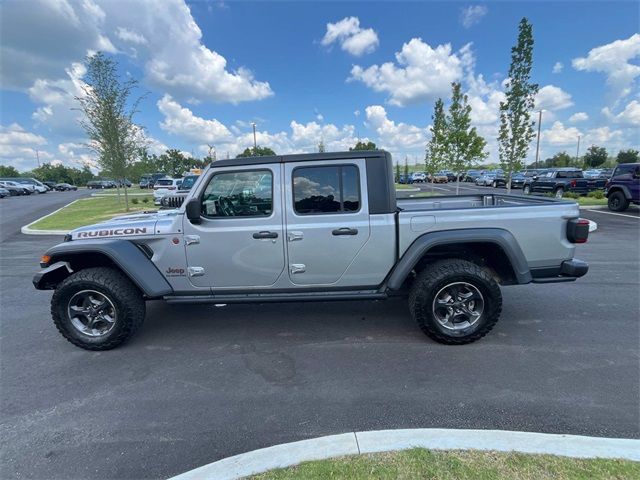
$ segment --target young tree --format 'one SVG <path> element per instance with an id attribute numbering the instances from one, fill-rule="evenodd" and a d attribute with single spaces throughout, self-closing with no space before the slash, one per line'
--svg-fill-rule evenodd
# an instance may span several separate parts
<path id="1" fill-rule="evenodd" d="M 584 165 L 590 167 L 595 168 L 603 164 L 607 159 L 608 155 L 605 147 L 599 147 L 595 145 L 590 146 L 584 156 Z"/>
<path id="2" fill-rule="evenodd" d="M 396 162 L 395 169 L 395 183 L 399 183 L 400 179 L 400 166 L 398 162 Z"/>
<path id="3" fill-rule="evenodd" d="M 76 97 L 85 118 L 80 122 L 89 139 L 89 147 L 97 154 L 99 166 L 121 180 L 126 178 L 128 168 L 134 161 L 139 150 L 144 144 L 142 129 L 133 122 L 133 117 L 142 98 L 130 99 L 138 81 L 132 78 L 120 82 L 117 71 L 117 63 L 100 52 L 85 59 L 87 71 L 82 96 Z M 125 184 L 125 210 L 129 210 L 127 191 Z"/>
<path id="4" fill-rule="evenodd" d="M 639 158 L 639 152 L 633 149 L 629 149 L 625 151 L 621 150 L 618 154 L 616 158 L 617 163 L 637 163 Z"/>
<path id="5" fill-rule="evenodd" d="M 425 157 L 425 170 L 431 180 L 434 174 L 442 168 L 447 145 L 447 128 L 443 102 L 440 98 L 435 102 L 434 109 L 432 116 L 432 124 L 430 128 L 431 134 L 431 138 L 426 146 Z"/>
<path id="6" fill-rule="evenodd" d="M 377 150 L 376 144 L 374 142 L 370 141 L 366 142 L 366 143 L 359 141 L 358 141 L 354 147 L 350 147 L 348 151 L 366 151 Z"/>
<path id="7" fill-rule="evenodd" d="M 324 153 L 325 151 L 325 146 L 322 136 L 318 145 L 318 153 Z"/>
<path id="8" fill-rule="evenodd" d="M 408 160 L 408 156 L 405 155 L 404 164 L 404 176 L 407 183 L 409 182 L 409 173 Z"/>
<path id="9" fill-rule="evenodd" d="M 534 42 L 531 25 L 525 17 L 520 21 L 518 38 L 516 46 L 511 49 L 511 63 L 505 92 L 506 100 L 500 103 L 500 127 L 498 139 L 499 147 L 499 155 L 501 166 L 505 173 L 507 189 L 510 193 L 511 175 L 522 168 L 524 159 L 526 158 L 530 142 L 535 137 L 534 128 L 535 122 L 531 120 L 531 113 L 535 107 L 535 96 L 538 91 L 538 85 L 531 82 L 530 78 L 533 61 L 533 50 Z"/>
<path id="10" fill-rule="evenodd" d="M 447 166 L 458 175 L 479 161 L 487 157 L 485 150 L 486 142 L 477 132 L 475 127 L 471 127 L 471 121 L 470 117 L 471 107 L 468 103 L 467 95 L 463 95 L 461 91 L 461 84 L 454 82 L 452 86 L 452 99 L 445 122 L 446 139 L 445 143 L 444 156 Z M 459 181 L 456 181 L 456 195 L 459 194 Z"/>
<path id="11" fill-rule="evenodd" d="M 242 153 L 238 154 L 236 158 L 250 157 L 261 156 L 273 156 L 277 154 L 269 147 L 263 147 L 257 146 L 256 148 L 252 147 L 250 148 L 246 148 Z"/>

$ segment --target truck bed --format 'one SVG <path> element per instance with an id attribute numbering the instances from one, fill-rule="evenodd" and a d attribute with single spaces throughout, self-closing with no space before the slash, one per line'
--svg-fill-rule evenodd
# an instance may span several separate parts
<path id="1" fill-rule="evenodd" d="M 504 195 L 498 194 L 474 194 L 476 195 L 446 196 L 398 199 L 399 254 L 402 255 L 415 239 L 424 234 L 430 232 L 471 228 L 496 228 L 508 231 L 516 238 L 531 268 L 541 268 L 556 265 L 573 257 L 576 246 L 566 239 L 567 220 L 579 217 L 579 208 L 576 202 L 542 197 Z"/>

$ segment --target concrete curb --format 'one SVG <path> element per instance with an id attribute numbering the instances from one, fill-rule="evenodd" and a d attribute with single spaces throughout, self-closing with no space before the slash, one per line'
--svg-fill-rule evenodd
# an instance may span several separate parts
<path id="1" fill-rule="evenodd" d="M 48 214 L 37 219 L 30 223 L 26 225 L 21 227 L 21 233 L 29 235 L 65 235 L 70 231 L 66 230 L 45 230 L 35 229 L 29 228 L 34 224 L 50 216 L 55 214 L 61 210 L 83 199 L 76 199 L 71 202 Z"/>
<path id="2" fill-rule="evenodd" d="M 439 450 L 452 450 L 469 449 L 485 451 L 516 452 L 532 454 L 547 454 L 580 458 L 614 458 L 640 461 L 640 440 L 553 434 L 492 430 L 420 429 L 402 429 L 362 432 L 353 432 L 282 444 L 245 453 L 223 459 L 176 476 L 169 480 L 233 480 L 278 468 L 288 467 L 307 461 L 324 459 L 341 456 L 403 450 L 418 447 Z"/>

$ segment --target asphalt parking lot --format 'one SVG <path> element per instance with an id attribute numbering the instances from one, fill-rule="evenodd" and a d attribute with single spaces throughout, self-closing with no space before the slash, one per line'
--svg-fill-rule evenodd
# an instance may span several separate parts
<path id="1" fill-rule="evenodd" d="M 583 211 L 583 216 L 597 222 L 600 227 L 575 255 L 591 264 L 589 275 L 575 283 L 504 287 L 504 310 L 500 321 L 489 337 L 461 348 L 436 344 L 423 335 L 410 318 L 405 301 L 212 306 L 172 306 L 150 301 L 144 329 L 126 346 L 109 352 L 88 352 L 70 345 L 56 332 L 49 315 L 50 292 L 35 291 L 30 282 L 42 252 L 61 238 L 21 235 L 19 227 L 87 192 L 69 192 L 0 200 L 0 284 L 1 478 L 164 478 L 234 454 L 279 443 L 356 430 L 427 427 L 501 429 L 633 438 L 640 438 L 640 247 L 640 222 L 637 207 L 624 216 L 601 211 Z"/>

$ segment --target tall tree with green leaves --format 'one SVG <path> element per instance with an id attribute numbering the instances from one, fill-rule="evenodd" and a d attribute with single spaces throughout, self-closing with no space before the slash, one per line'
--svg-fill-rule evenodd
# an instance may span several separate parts
<path id="1" fill-rule="evenodd" d="M 396 162 L 395 169 L 395 183 L 399 183 L 400 179 L 400 166 L 398 162 Z"/>
<path id="2" fill-rule="evenodd" d="M 478 134 L 475 127 L 471 127 L 471 107 L 468 103 L 468 96 L 461 93 L 461 83 L 453 82 L 452 87 L 452 97 L 447 116 L 445 117 L 446 146 L 444 157 L 447 167 L 454 171 L 458 176 L 488 155 L 485 150 L 486 142 L 483 137 Z M 456 195 L 459 194 L 459 181 L 456 181 Z"/>
<path id="3" fill-rule="evenodd" d="M 88 146 L 98 155 L 98 162 L 102 169 L 121 180 L 126 178 L 128 168 L 134 161 L 140 149 L 144 144 L 142 128 L 134 123 L 133 118 L 143 97 L 131 98 L 138 83 L 133 77 L 121 82 L 117 72 L 117 63 L 100 52 L 85 59 L 87 72 L 84 79 L 83 94 L 76 98 L 85 117 L 80 122 L 89 139 Z M 125 210 L 129 210 L 127 191 L 125 184 Z"/>
<path id="4" fill-rule="evenodd" d="M 257 147 L 246 148 L 243 152 L 237 155 L 236 158 L 250 157 L 265 156 L 272 156 L 276 155 L 275 151 L 268 147 L 257 146 Z"/>
<path id="5" fill-rule="evenodd" d="M 434 111 L 432 115 L 432 123 L 430 128 L 431 138 L 426 146 L 425 157 L 425 170 L 428 175 L 428 178 L 433 179 L 433 175 L 438 171 L 442 169 L 447 145 L 447 131 L 446 118 L 444 108 L 444 102 L 440 98 L 435 102 Z"/>
<path id="6" fill-rule="evenodd" d="M 519 25 L 519 32 L 516 46 L 511 48 L 511 60 L 505 92 L 505 101 L 500 103 L 500 128 L 498 138 L 500 164 L 505 174 L 507 189 L 510 193 L 511 177 L 513 173 L 523 168 L 523 162 L 527 155 L 530 142 L 535 136 L 534 127 L 535 123 L 531 118 L 531 113 L 535 107 L 535 97 L 538 91 L 538 85 L 531 82 L 531 71 L 533 64 L 533 54 L 534 40 L 531 25 L 526 18 L 522 18 Z"/>
<path id="7" fill-rule="evenodd" d="M 639 151 L 632 149 L 626 150 L 620 150 L 616 158 L 617 163 L 637 163 L 639 158 Z"/>
<path id="8" fill-rule="evenodd" d="M 584 156 L 584 161 L 585 167 L 595 168 L 601 165 L 607 161 L 608 155 L 605 147 L 601 147 L 593 145 L 588 148 L 586 153 Z"/>
<path id="9" fill-rule="evenodd" d="M 368 151 L 377 150 L 377 147 L 375 143 L 371 141 L 364 142 L 360 141 L 358 141 L 354 147 L 350 147 L 348 151 Z"/>

